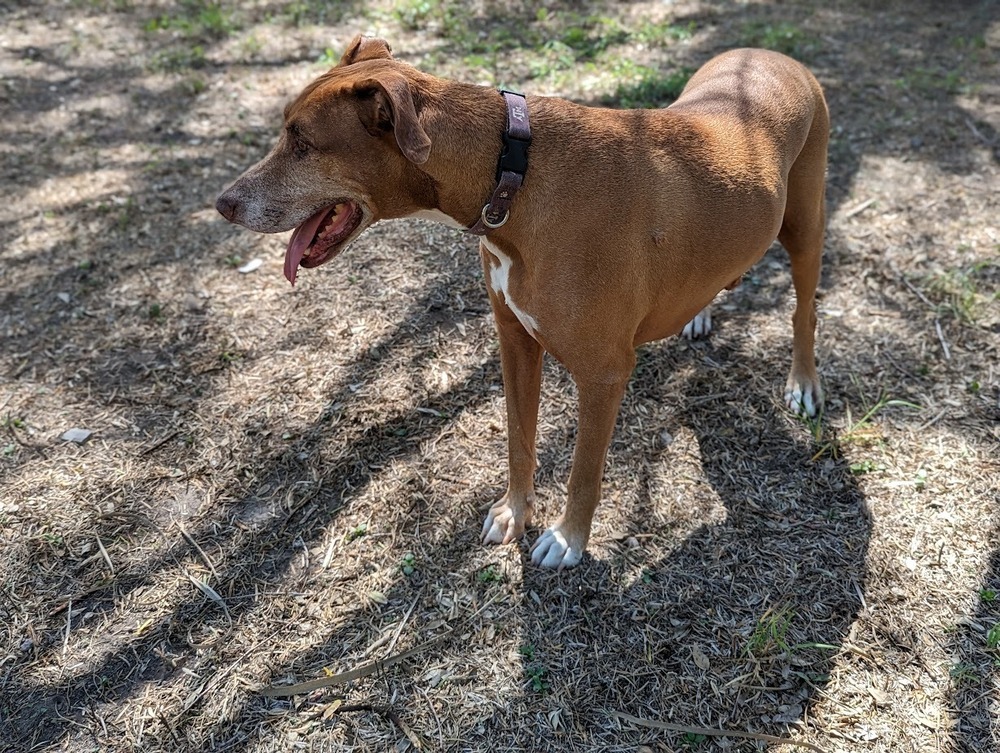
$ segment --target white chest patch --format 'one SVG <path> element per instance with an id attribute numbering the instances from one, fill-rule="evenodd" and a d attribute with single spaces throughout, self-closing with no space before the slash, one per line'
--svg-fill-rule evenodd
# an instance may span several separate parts
<path id="1" fill-rule="evenodd" d="M 538 330 L 538 324 L 536 319 L 514 302 L 510 294 L 510 275 L 513 264 L 513 260 L 488 240 L 483 239 L 483 244 L 498 263 L 490 266 L 489 285 L 495 294 L 503 299 L 507 306 L 517 318 L 528 333 L 534 338 Z"/>

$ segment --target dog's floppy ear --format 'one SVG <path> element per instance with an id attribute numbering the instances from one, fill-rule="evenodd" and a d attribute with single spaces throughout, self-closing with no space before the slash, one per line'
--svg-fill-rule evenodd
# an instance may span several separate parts
<path id="1" fill-rule="evenodd" d="M 416 165 L 427 162 L 431 148 L 431 141 L 419 122 L 411 88 L 405 77 L 396 74 L 381 76 L 377 79 L 369 79 L 358 83 L 357 90 L 363 101 L 361 112 L 362 121 L 370 134 L 379 135 L 389 128 L 393 130 L 397 143 L 404 156 Z"/>
<path id="2" fill-rule="evenodd" d="M 353 39 L 339 62 L 338 66 L 345 66 L 365 60 L 380 59 L 392 59 L 391 47 L 388 42 L 382 39 L 358 34 Z"/>

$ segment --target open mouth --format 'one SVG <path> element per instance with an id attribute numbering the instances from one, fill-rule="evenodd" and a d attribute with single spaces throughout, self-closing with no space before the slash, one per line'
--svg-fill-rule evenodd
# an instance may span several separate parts
<path id="1" fill-rule="evenodd" d="M 293 233 L 286 251 L 284 270 L 285 277 L 294 285 L 298 267 L 312 268 L 320 265 L 335 257 L 343 248 L 361 224 L 363 220 L 363 211 L 357 203 L 349 199 L 344 199 L 334 204 L 323 208 L 296 228 Z"/>

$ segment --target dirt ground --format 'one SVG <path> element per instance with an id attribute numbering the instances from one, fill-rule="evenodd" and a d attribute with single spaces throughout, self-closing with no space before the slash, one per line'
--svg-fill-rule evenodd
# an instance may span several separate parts
<path id="1" fill-rule="evenodd" d="M 900 753 L 1000 752 L 1000 4 L 898 0 L 458 3 L 435 0 L 217 4 L 211 2 L 0 2 L 0 751 L 793 751 Z M 800 422 L 781 407 L 793 302 L 785 254 L 777 246 L 721 304 L 708 342 L 667 341 L 644 347 L 616 429 L 589 554 L 574 571 L 542 572 L 526 561 L 526 545 L 481 546 L 483 512 L 504 491 L 506 442 L 499 359 L 474 239 L 425 221 L 387 222 L 370 230 L 333 264 L 301 274 L 293 290 L 281 276 L 284 240 L 229 226 L 213 209 L 215 194 L 270 148 L 285 101 L 332 62 L 358 30 L 388 37 L 398 56 L 436 74 L 598 103 L 666 104 L 686 75 L 721 49 L 762 44 L 795 54 L 815 71 L 830 99 L 829 227 L 819 311 L 819 366 L 829 401 L 821 422 Z M 575 427 L 574 384 L 557 363 L 546 364 L 539 443 L 537 534 L 562 506 Z M 332 685 L 288 699 L 261 695 L 261 688 L 321 678 Z M 83 443 L 62 439 L 73 428 L 92 432 Z"/>

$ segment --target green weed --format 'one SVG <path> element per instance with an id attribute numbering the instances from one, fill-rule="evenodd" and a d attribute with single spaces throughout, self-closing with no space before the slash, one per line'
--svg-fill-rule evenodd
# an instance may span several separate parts
<path id="1" fill-rule="evenodd" d="M 812 458 L 813 463 L 828 454 L 835 458 L 839 458 L 844 444 L 872 444 L 881 442 L 881 436 L 873 430 L 873 419 L 886 408 L 895 407 L 903 407 L 922 411 L 922 406 L 903 400 L 893 399 L 881 392 L 874 404 L 869 404 L 865 398 L 855 376 L 853 380 L 861 395 L 862 405 L 864 412 L 860 419 L 854 422 L 850 405 L 846 408 L 848 427 L 839 437 L 823 444 Z M 869 472 L 860 467 L 861 472 Z M 850 469 L 855 472 L 853 465 Z"/>
<path id="2" fill-rule="evenodd" d="M 756 656 L 774 653 L 777 649 L 785 653 L 790 649 L 787 640 L 788 633 L 795 616 L 794 609 L 789 605 L 783 605 L 776 607 L 771 607 L 760 617 L 749 638 L 745 650 L 745 654 Z"/>
<path id="3" fill-rule="evenodd" d="M 531 644 L 522 644 L 519 648 L 519 653 L 524 657 L 527 663 L 524 670 L 527 677 L 533 690 L 538 693 L 545 692 L 548 688 L 548 683 L 546 679 L 548 672 L 547 668 L 540 663 L 535 661 L 535 647 Z"/>
<path id="4" fill-rule="evenodd" d="M 995 624 L 987 631 L 986 640 L 987 647 L 992 650 L 1000 649 L 1000 623 Z"/>
<path id="5" fill-rule="evenodd" d="M 681 744 L 686 748 L 692 748 L 703 745 L 708 739 L 706 735 L 692 732 L 685 732 L 681 738 Z"/>
<path id="6" fill-rule="evenodd" d="M 669 21 L 654 22 L 644 21 L 631 36 L 631 40 L 650 46 L 665 46 L 669 43 L 688 39 L 692 37 L 697 28 L 696 22 L 692 21 L 685 25 L 679 26 Z"/>
<path id="7" fill-rule="evenodd" d="M 667 105 L 678 97 L 693 73 L 693 69 L 686 67 L 667 73 L 644 67 L 640 69 L 639 80 L 631 83 L 620 83 L 612 96 L 605 98 L 605 103 L 626 109 L 655 108 Z"/>
<path id="8" fill-rule="evenodd" d="M 409 576 L 413 575 L 416 570 L 416 560 L 415 556 L 412 552 L 408 552 L 401 557 L 400 568 L 404 575 Z"/>
<path id="9" fill-rule="evenodd" d="M 949 675 L 956 685 L 976 684 L 979 680 L 979 675 L 975 667 L 967 663 L 962 662 L 952 665 L 949 671 Z"/>
<path id="10" fill-rule="evenodd" d="M 481 569 L 477 574 L 477 581 L 482 584 L 498 582 L 501 580 L 501 575 L 499 570 L 496 565 L 491 564 Z"/>
<path id="11" fill-rule="evenodd" d="M 937 304 L 939 315 L 947 315 L 964 324 L 975 325 L 988 307 L 1000 299 L 1000 293 L 995 282 L 1000 275 L 1000 262 L 988 260 L 970 266 L 949 270 L 935 275 L 926 280 L 926 292 L 928 297 Z"/>
<path id="12" fill-rule="evenodd" d="M 853 475 L 862 475 L 874 472 L 880 468 L 873 460 L 865 460 L 859 462 L 853 463 L 848 467 Z"/>
<path id="13" fill-rule="evenodd" d="M 913 93 L 922 97 L 931 97 L 944 95 L 951 96 L 961 93 L 965 88 L 965 80 L 959 70 L 942 71 L 919 67 L 914 67 L 896 81 L 897 86 L 902 90 Z"/>
<path id="14" fill-rule="evenodd" d="M 781 22 L 774 24 L 763 22 L 751 22 L 743 27 L 740 39 L 741 44 L 751 47 L 759 47 L 783 53 L 795 57 L 804 57 L 815 47 L 815 42 L 811 37 L 796 26 L 788 22 Z"/>
<path id="15" fill-rule="evenodd" d="M 346 536 L 346 541 L 349 543 L 363 536 L 367 535 L 368 531 L 368 527 L 367 523 L 361 523 L 349 531 Z"/>
<path id="16" fill-rule="evenodd" d="M 148 21 L 143 28 L 148 33 L 167 31 L 175 32 L 186 38 L 211 39 L 223 39 L 238 28 L 234 14 L 230 11 L 226 10 L 218 3 L 199 0 L 189 0 L 180 4 L 180 8 L 176 14 L 159 16 Z"/>

